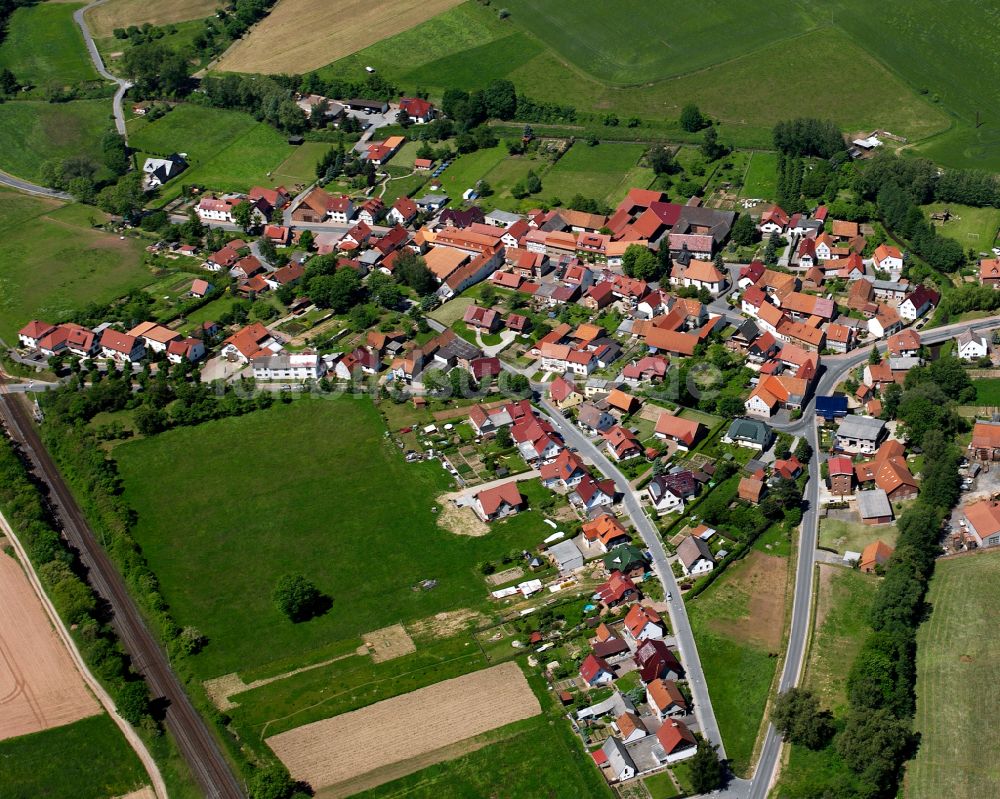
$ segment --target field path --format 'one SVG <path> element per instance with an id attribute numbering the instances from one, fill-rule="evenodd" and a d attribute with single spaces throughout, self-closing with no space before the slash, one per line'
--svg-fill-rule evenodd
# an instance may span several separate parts
<path id="1" fill-rule="evenodd" d="M 76 669 L 82 677 L 83 681 L 119 728 L 127 741 L 136 753 L 150 778 L 156 799 L 167 799 L 168 795 L 165 784 L 154 759 L 132 726 L 118 715 L 113 701 L 85 664 L 72 638 L 45 592 L 22 545 L 4 516 L 0 512 L 0 533 L 4 534 L 15 552 L 29 584 L 34 592 Z"/>
<path id="2" fill-rule="evenodd" d="M 85 40 L 90 57 L 98 73 L 104 78 L 117 84 L 118 88 L 113 99 L 113 111 L 117 132 L 127 140 L 127 133 L 123 108 L 123 98 L 128 89 L 132 86 L 131 82 L 112 75 L 106 68 L 94 41 L 84 16 L 87 11 L 107 1 L 108 0 L 95 0 L 85 6 L 76 10 L 73 15 L 74 20 L 80 29 Z"/>

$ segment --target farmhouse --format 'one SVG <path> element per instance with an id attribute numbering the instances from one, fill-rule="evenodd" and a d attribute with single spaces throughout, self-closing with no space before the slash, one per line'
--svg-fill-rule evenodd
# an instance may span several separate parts
<path id="1" fill-rule="evenodd" d="M 884 490 L 876 488 L 868 491 L 858 491 L 856 495 L 858 511 L 863 523 L 869 525 L 884 524 L 892 521 L 893 517 L 892 507 Z"/>
<path id="2" fill-rule="evenodd" d="M 490 522 L 514 514 L 523 509 L 525 502 L 524 498 L 518 490 L 516 481 L 511 481 L 492 488 L 482 491 L 475 495 L 473 506 L 479 516 L 485 521 Z"/>

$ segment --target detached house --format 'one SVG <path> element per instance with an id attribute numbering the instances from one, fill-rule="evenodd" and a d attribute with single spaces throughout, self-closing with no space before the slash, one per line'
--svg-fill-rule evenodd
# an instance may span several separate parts
<path id="1" fill-rule="evenodd" d="M 624 621 L 624 629 L 627 635 L 636 643 L 651 639 L 661 639 L 665 635 L 666 629 L 661 617 L 656 611 L 648 607 L 634 603 L 626 614 Z"/>
<path id="2" fill-rule="evenodd" d="M 718 296 L 726 286 L 726 279 L 711 261 L 692 260 L 686 266 L 682 264 L 675 264 L 670 277 L 671 285 L 690 287 L 697 289 L 706 289 L 714 296 Z"/>
<path id="3" fill-rule="evenodd" d="M 715 560 L 707 544 L 700 536 L 687 536 L 677 548 L 677 556 L 686 576 L 696 576 L 707 573 L 713 570 L 715 565 Z"/>
<path id="4" fill-rule="evenodd" d="M 662 763 L 673 763 L 693 756 L 697 750 L 697 741 L 694 736 L 683 722 L 672 719 L 665 722 L 656 733 L 657 740 L 661 748 L 654 750 L 654 754 Z"/>
<path id="5" fill-rule="evenodd" d="M 585 523 L 582 528 L 584 539 L 591 545 L 596 545 L 605 553 L 618 546 L 630 543 L 630 537 L 627 530 L 623 527 L 617 517 L 609 513 L 603 513 L 590 521 Z"/>
<path id="6" fill-rule="evenodd" d="M 933 309 L 940 302 L 940 294 L 927 288 L 923 285 L 920 285 L 899 304 L 898 309 L 899 316 L 906 322 L 914 321 Z"/>
<path id="7" fill-rule="evenodd" d="M 619 572 L 613 572 L 605 583 L 600 584 L 596 589 L 595 596 L 605 608 L 614 608 L 628 602 L 637 601 L 640 597 L 640 593 L 632 579 Z"/>
<path id="8" fill-rule="evenodd" d="M 989 352 L 988 346 L 986 338 L 978 334 L 974 334 L 970 329 L 956 337 L 956 354 L 959 359 L 966 361 L 974 361 L 988 356 Z"/>
<path id="9" fill-rule="evenodd" d="M 672 473 L 657 475 L 650 481 L 645 490 L 650 501 L 658 515 L 676 512 L 683 513 L 685 508 L 685 501 L 697 495 L 698 485 L 692 472 L 688 470 L 680 470 Z"/>
<path id="10" fill-rule="evenodd" d="M 586 474 L 575 487 L 574 491 L 570 496 L 570 500 L 588 512 L 598 508 L 610 506 L 614 503 L 615 493 L 614 481 L 610 479 L 596 480 L 590 475 Z"/>
<path id="11" fill-rule="evenodd" d="M 473 508 L 484 521 L 490 522 L 516 513 L 524 507 L 525 501 L 518 489 L 515 481 L 511 481 L 492 488 L 482 491 L 475 495 Z"/>
<path id="12" fill-rule="evenodd" d="M 593 654 L 589 654 L 581 664 L 579 671 L 580 675 L 588 686 L 593 687 L 609 684 L 614 681 L 615 677 L 611 668 L 605 660 Z"/>
<path id="13" fill-rule="evenodd" d="M 108 328 L 101 333 L 100 343 L 102 356 L 122 363 L 133 363 L 142 359 L 145 355 L 145 348 L 142 339 Z"/>
<path id="14" fill-rule="evenodd" d="M 648 704 L 660 720 L 664 720 L 669 717 L 686 715 L 689 711 L 688 703 L 680 691 L 675 682 L 658 678 L 650 682 L 646 687 L 646 695 Z"/>
<path id="15" fill-rule="evenodd" d="M 693 446 L 698 436 L 701 426 L 699 422 L 664 412 L 658 418 L 655 426 L 654 433 L 657 438 L 669 440 L 676 442 L 678 449 L 686 451 Z"/>

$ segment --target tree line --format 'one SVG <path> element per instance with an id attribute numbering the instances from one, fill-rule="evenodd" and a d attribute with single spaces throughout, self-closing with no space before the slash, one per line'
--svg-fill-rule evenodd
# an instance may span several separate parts
<path id="1" fill-rule="evenodd" d="M 951 405 L 968 389 L 967 380 L 958 375 L 952 358 L 910 371 L 903 394 L 897 397 L 899 418 L 904 422 L 909 440 L 920 444 L 925 457 L 919 497 L 897 518 L 898 540 L 867 616 L 869 633 L 848 671 L 846 683 L 849 707 L 845 719 L 834 719 L 809 692 L 797 689 L 783 694 L 776 703 L 772 720 L 788 741 L 816 750 L 832 746 L 832 754 L 847 770 L 828 769 L 821 784 L 809 787 L 817 799 L 886 799 L 897 795 L 905 761 L 913 755 L 918 741 L 913 730 L 916 696 L 916 631 L 928 611 L 924 598 L 940 548 L 942 523 L 961 495 L 958 468 L 961 453 L 950 436 L 958 423 Z M 920 417 L 932 404 L 944 407 L 942 413 L 924 420 Z"/>

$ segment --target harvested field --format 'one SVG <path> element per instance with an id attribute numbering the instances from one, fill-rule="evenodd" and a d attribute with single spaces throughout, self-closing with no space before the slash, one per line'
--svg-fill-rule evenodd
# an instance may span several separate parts
<path id="1" fill-rule="evenodd" d="M 391 2 L 366 2 L 362 0 L 345 0 L 335 5 L 319 0 L 280 0 L 272 12 L 249 32 L 247 36 L 233 44 L 212 67 L 215 71 L 259 73 L 279 73 L 287 71 L 288 64 L 294 63 L 298 72 L 313 70 L 358 51 L 381 40 L 405 31 L 458 4 L 462 0 L 395 0 Z"/>
<path id="2" fill-rule="evenodd" d="M 216 0 L 172 0 L 168 3 L 150 3 L 146 0 L 111 0 L 90 10 L 87 14 L 86 19 L 93 36 L 98 38 L 112 35 L 115 28 L 126 28 L 132 25 L 140 26 L 148 22 L 154 25 L 162 25 L 213 16 L 216 10 L 221 4 Z"/>
<path id="3" fill-rule="evenodd" d="M 17 561 L 0 553 L 0 741 L 68 724 L 101 712 L 100 706 L 87 689 Z"/>
<path id="4" fill-rule="evenodd" d="M 372 661 L 378 663 L 404 656 L 415 651 L 416 647 L 413 641 L 402 624 L 397 624 L 367 633 L 362 637 L 371 652 Z"/>
<path id="5" fill-rule="evenodd" d="M 409 632 L 417 637 L 426 636 L 437 638 L 447 638 L 463 632 L 470 626 L 482 624 L 487 618 L 482 614 L 470 609 L 461 609 L 459 610 L 439 613 L 434 616 L 416 621 L 409 625 Z"/>
<path id="6" fill-rule="evenodd" d="M 449 680 L 357 710 L 270 737 L 267 742 L 296 779 L 306 780 L 316 791 L 353 780 L 364 774 L 430 753 L 505 725 L 538 715 L 541 708 L 521 670 L 514 662 L 501 665 Z M 420 735 L 415 737 L 411 732 L 419 725 Z"/>
<path id="7" fill-rule="evenodd" d="M 519 579 L 524 576 L 524 570 L 520 567 L 516 567 L 495 573 L 486 577 L 487 584 L 494 586 L 498 586 Z"/>

